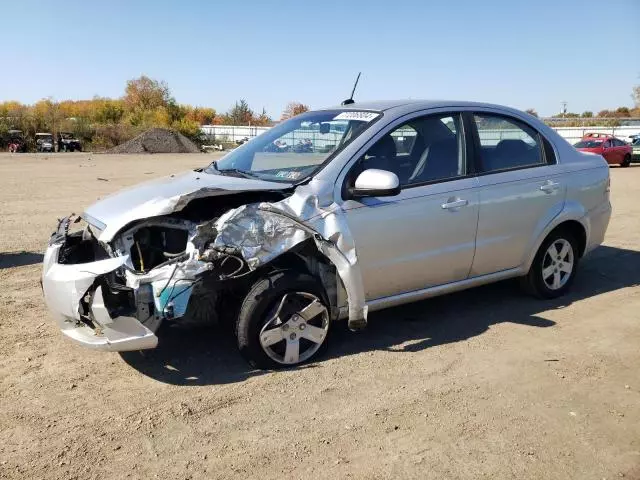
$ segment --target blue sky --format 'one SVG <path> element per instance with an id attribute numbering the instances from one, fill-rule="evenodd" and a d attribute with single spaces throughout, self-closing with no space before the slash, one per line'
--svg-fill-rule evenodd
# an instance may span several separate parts
<path id="1" fill-rule="evenodd" d="M 363 72 L 355 99 L 427 98 L 487 101 L 524 109 L 532 107 L 547 116 L 558 112 L 561 101 L 566 100 L 570 111 L 598 110 L 631 104 L 631 88 L 640 82 L 640 0 L 576 1 L 462 1 L 392 0 L 241 1 L 150 0 L 68 1 L 14 0 L 3 4 L 0 44 L 4 46 L 0 84 L 0 100 L 18 100 L 29 103 L 50 96 L 58 100 L 122 95 L 126 80 L 143 74 L 167 81 L 176 99 L 182 103 L 211 106 L 222 112 L 242 97 L 257 111 L 264 107 L 276 119 L 288 101 L 300 101 L 314 107 L 337 104 L 348 95 L 358 70 Z"/>

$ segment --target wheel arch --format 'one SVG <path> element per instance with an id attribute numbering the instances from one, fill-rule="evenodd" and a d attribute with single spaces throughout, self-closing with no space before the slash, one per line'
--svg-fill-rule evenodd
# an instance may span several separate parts
<path id="1" fill-rule="evenodd" d="M 580 222 L 576 220 L 568 220 L 563 222 L 554 228 L 550 233 L 563 229 L 569 231 L 578 243 L 578 256 L 581 257 L 584 255 L 586 247 L 587 238 L 587 234 L 584 225 Z"/>
<path id="2" fill-rule="evenodd" d="M 297 248 L 284 253 L 271 262 L 269 266 L 276 269 L 287 269 L 309 274 L 316 279 L 325 291 L 330 305 L 331 320 L 336 320 L 340 315 L 340 309 L 346 301 L 346 290 L 342 281 L 338 273 L 338 268 L 333 261 L 321 252 L 313 241 L 306 241 Z"/>
<path id="3" fill-rule="evenodd" d="M 588 216 L 582 205 L 575 202 L 567 202 L 561 212 L 549 222 L 545 226 L 536 237 L 536 239 L 529 250 L 526 260 L 523 264 L 525 273 L 529 270 L 534 259 L 541 245 L 552 232 L 565 228 L 569 230 L 579 243 L 579 257 L 582 257 L 585 253 L 589 238 L 590 228 Z"/>

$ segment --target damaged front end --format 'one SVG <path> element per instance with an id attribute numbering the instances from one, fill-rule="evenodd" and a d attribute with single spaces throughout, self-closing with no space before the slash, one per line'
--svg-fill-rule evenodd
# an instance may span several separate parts
<path id="1" fill-rule="evenodd" d="M 191 240 L 198 231 L 196 224 L 187 220 L 161 217 L 139 222 L 121 233 L 109 245 L 100 242 L 91 226 L 69 233 L 69 227 L 80 222 L 80 217 L 66 217 L 60 221 L 57 229 L 52 236 L 44 258 L 42 282 L 45 300 L 64 334 L 76 342 L 97 350 L 120 351 L 152 348 L 157 345 L 156 331 L 164 320 L 177 321 L 188 324 L 216 323 L 219 290 L 214 284 L 246 272 L 247 268 L 243 260 L 225 253 L 210 251 L 204 261 Z"/>
<path id="2" fill-rule="evenodd" d="M 222 315 L 235 313 L 253 280 L 264 270 L 295 267 L 303 269 L 317 278 L 327 293 L 333 318 L 348 317 L 351 329 L 362 328 L 366 323 L 366 309 L 357 258 L 342 212 L 335 204 L 321 205 L 316 195 L 305 194 L 304 187 L 281 201 L 240 203 L 241 197 L 227 203 L 222 213 L 211 219 L 193 218 L 181 211 L 136 221 L 125 227 L 107 241 L 103 241 L 104 225 L 85 214 L 88 225 L 70 233 L 70 226 L 77 227 L 82 218 L 63 218 L 51 238 L 45 257 L 42 283 L 46 302 L 65 335 L 82 345 L 99 350 L 120 351 L 152 348 L 157 345 L 156 331 L 163 322 L 168 321 L 184 324 L 216 324 Z"/>
<path id="3" fill-rule="evenodd" d="M 67 217 L 59 221 L 58 229 L 52 236 L 44 257 L 42 283 L 45 300 L 48 307 L 64 334 L 76 342 L 93 349 L 110 351 L 135 350 L 155 347 L 157 343 L 153 322 L 144 322 L 136 318 L 135 306 L 137 301 L 133 289 L 112 283 L 111 278 L 114 273 L 122 268 L 129 260 L 128 256 L 111 257 L 105 248 L 100 245 L 89 227 L 69 234 L 71 218 Z"/>

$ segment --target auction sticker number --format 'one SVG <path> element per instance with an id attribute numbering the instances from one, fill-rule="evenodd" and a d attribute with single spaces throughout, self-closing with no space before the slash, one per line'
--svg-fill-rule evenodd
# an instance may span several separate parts
<path id="1" fill-rule="evenodd" d="M 377 118 L 379 114 L 374 112 L 356 111 L 346 111 L 337 115 L 333 120 L 353 120 L 360 121 L 369 122 Z"/>

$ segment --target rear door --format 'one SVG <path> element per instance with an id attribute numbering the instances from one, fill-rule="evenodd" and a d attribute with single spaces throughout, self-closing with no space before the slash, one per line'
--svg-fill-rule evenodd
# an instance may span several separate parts
<path id="1" fill-rule="evenodd" d="M 470 276 L 478 276 L 519 267 L 524 261 L 539 233 L 563 208 L 566 187 L 563 183 L 552 147 L 535 129 L 523 122 L 510 116 L 488 112 L 475 112 L 471 123 L 475 126 L 478 177 L 479 185 L 479 215 L 476 239 L 476 251 Z"/>
<path id="2" fill-rule="evenodd" d="M 627 144 L 621 140 L 620 140 L 616 138 L 614 139 L 613 140 L 614 144 L 616 153 L 616 158 L 621 165 L 624 161 L 625 155 L 627 154 L 628 150 Z"/>

